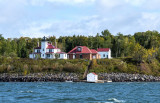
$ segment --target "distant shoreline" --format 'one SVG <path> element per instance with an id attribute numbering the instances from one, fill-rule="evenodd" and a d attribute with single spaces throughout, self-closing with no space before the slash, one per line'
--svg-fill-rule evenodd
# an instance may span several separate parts
<path id="1" fill-rule="evenodd" d="M 17 74 L 15 73 L 11 74 L 7 73 L 3 73 L 1 74 L 0 75 L 0 82 L 63 82 L 68 81 L 79 82 L 83 82 L 83 80 L 81 80 L 82 75 L 77 73 L 32 73 L 27 75 Z M 160 77 L 153 76 L 149 75 L 137 74 L 118 73 L 98 73 L 98 76 L 99 80 L 112 80 L 112 82 L 160 82 Z"/>

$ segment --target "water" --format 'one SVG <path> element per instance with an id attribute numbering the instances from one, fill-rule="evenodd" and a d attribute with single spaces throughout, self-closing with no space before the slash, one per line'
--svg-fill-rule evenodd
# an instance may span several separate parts
<path id="1" fill-rule="evenodd" d="M 104 83 L 100 84 L 80 83 L 66 83 L 46 82 L 34 82 L 22 83 L 18 82 L 2 83 L 1 81 L 0 86 L 0 103 L 58 103 L 89 103 L 119 103 L 160 103 L 160 83 Z"/>

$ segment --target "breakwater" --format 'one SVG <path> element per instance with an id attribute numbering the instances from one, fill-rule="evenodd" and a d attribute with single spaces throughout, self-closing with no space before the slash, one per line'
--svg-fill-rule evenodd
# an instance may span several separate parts
<path id="1" fill-rule="evenodd" d="M 33 73 L 26 75 L 18 74 L 14 74 L 2 73 L 4 74 L 0 74 L 0 82 L 47 82 L 52 81 L 59 82 L 63 82 L 67 80 L 72 81 L 79 81 L 79 77 L 80 79 L 79 75 L 78 75 L 74 73 Z"/>
<path id="2" fill-rule="evenodd" d="M 99 79 L 104 80 L 112 80 L 112 82 L 160 82 L 160 77 L 158 77 L 150 75 L 137 74 L 133 74 L 121 73 L 99 73 L 98 75 Z"/>
<path id="3" fill-rule="evenodd" d="M 49 81 L 57 82 L 61 82 L 70 81 L 77 82 L 81 82 L 82 80 L 81 81 L 82 74 L 72 73 L 32 73 L 27 75 L 19 74 L 15 74 L 4 73 L 0 74 L 0 82 L 51 82 Z M 160 77 L 156 77 L 151 75 L 133 74 L 121 73 L 98 73 L 98 76 L 99 80 L 112 80 L 112 82 L 160 82 Z"/>

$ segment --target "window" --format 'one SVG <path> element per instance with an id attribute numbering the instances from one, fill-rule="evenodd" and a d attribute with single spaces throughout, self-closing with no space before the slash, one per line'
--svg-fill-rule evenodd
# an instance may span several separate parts
<path id="1" fill-rule="evenodd" d="M 79 47 L 78 46 L 77 51 L 81 51 L 81 47 Z"/>
<path id="2" fill-rule="evenodd" d="M 43 56 L 44 58 L 44 53 Z"/>
<path id="3" fill-rule="evenodd" d="M 105 54 L 103 54 L 103 57 L 105 57 Z"/>
<path id="4" fill-rule="evenodd" d="M 52 51 L 52 49 L 49 49 L 50 54 Z"/>
<path id="5" fill-rule="evenodd" d="M 47 57 L 50 57 L 50 54 L 47 54 Z"/>
<path id="6" fill-rule="evenodd" d="M 43 50 L 44 52 L 44 49 Z"/>
<path id="7" fill-rule="evenodd" d="M 40 50 L 37 50 L 37 53 L 40 53 Z"/>
<path id="8" fill-rule="evenodd" d="M 80 59 L 84 58 L 83 57 L 81 53 L 80 55 Z"/>
<path id="9" fill-rule="evenodd" d="M 108 58 L 108 55 L 105 56 Z"/>

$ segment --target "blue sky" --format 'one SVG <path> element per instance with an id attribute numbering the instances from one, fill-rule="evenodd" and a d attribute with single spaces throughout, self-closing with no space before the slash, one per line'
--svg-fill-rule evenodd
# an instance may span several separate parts
<path id="1" fill-rule="evenodd" d="M 88 36 L 89 35 L 95 35 L 106 29 L 108 29 L 114 36 L 119 32 L 123 33 L 124 35 L 131 34 L 133 35 L 136 32 L 143 32 L 149 30 L 155 30 L 160 31 L 160 0 L 0 0 L 0 33 L 6 38 L 17 38 L 22 36 L 25 37 L 38 37 L 49 36 L 53 36 L 53 35 L 57 37 L 62 36 L 67 36 L 76 34 Z"/>

